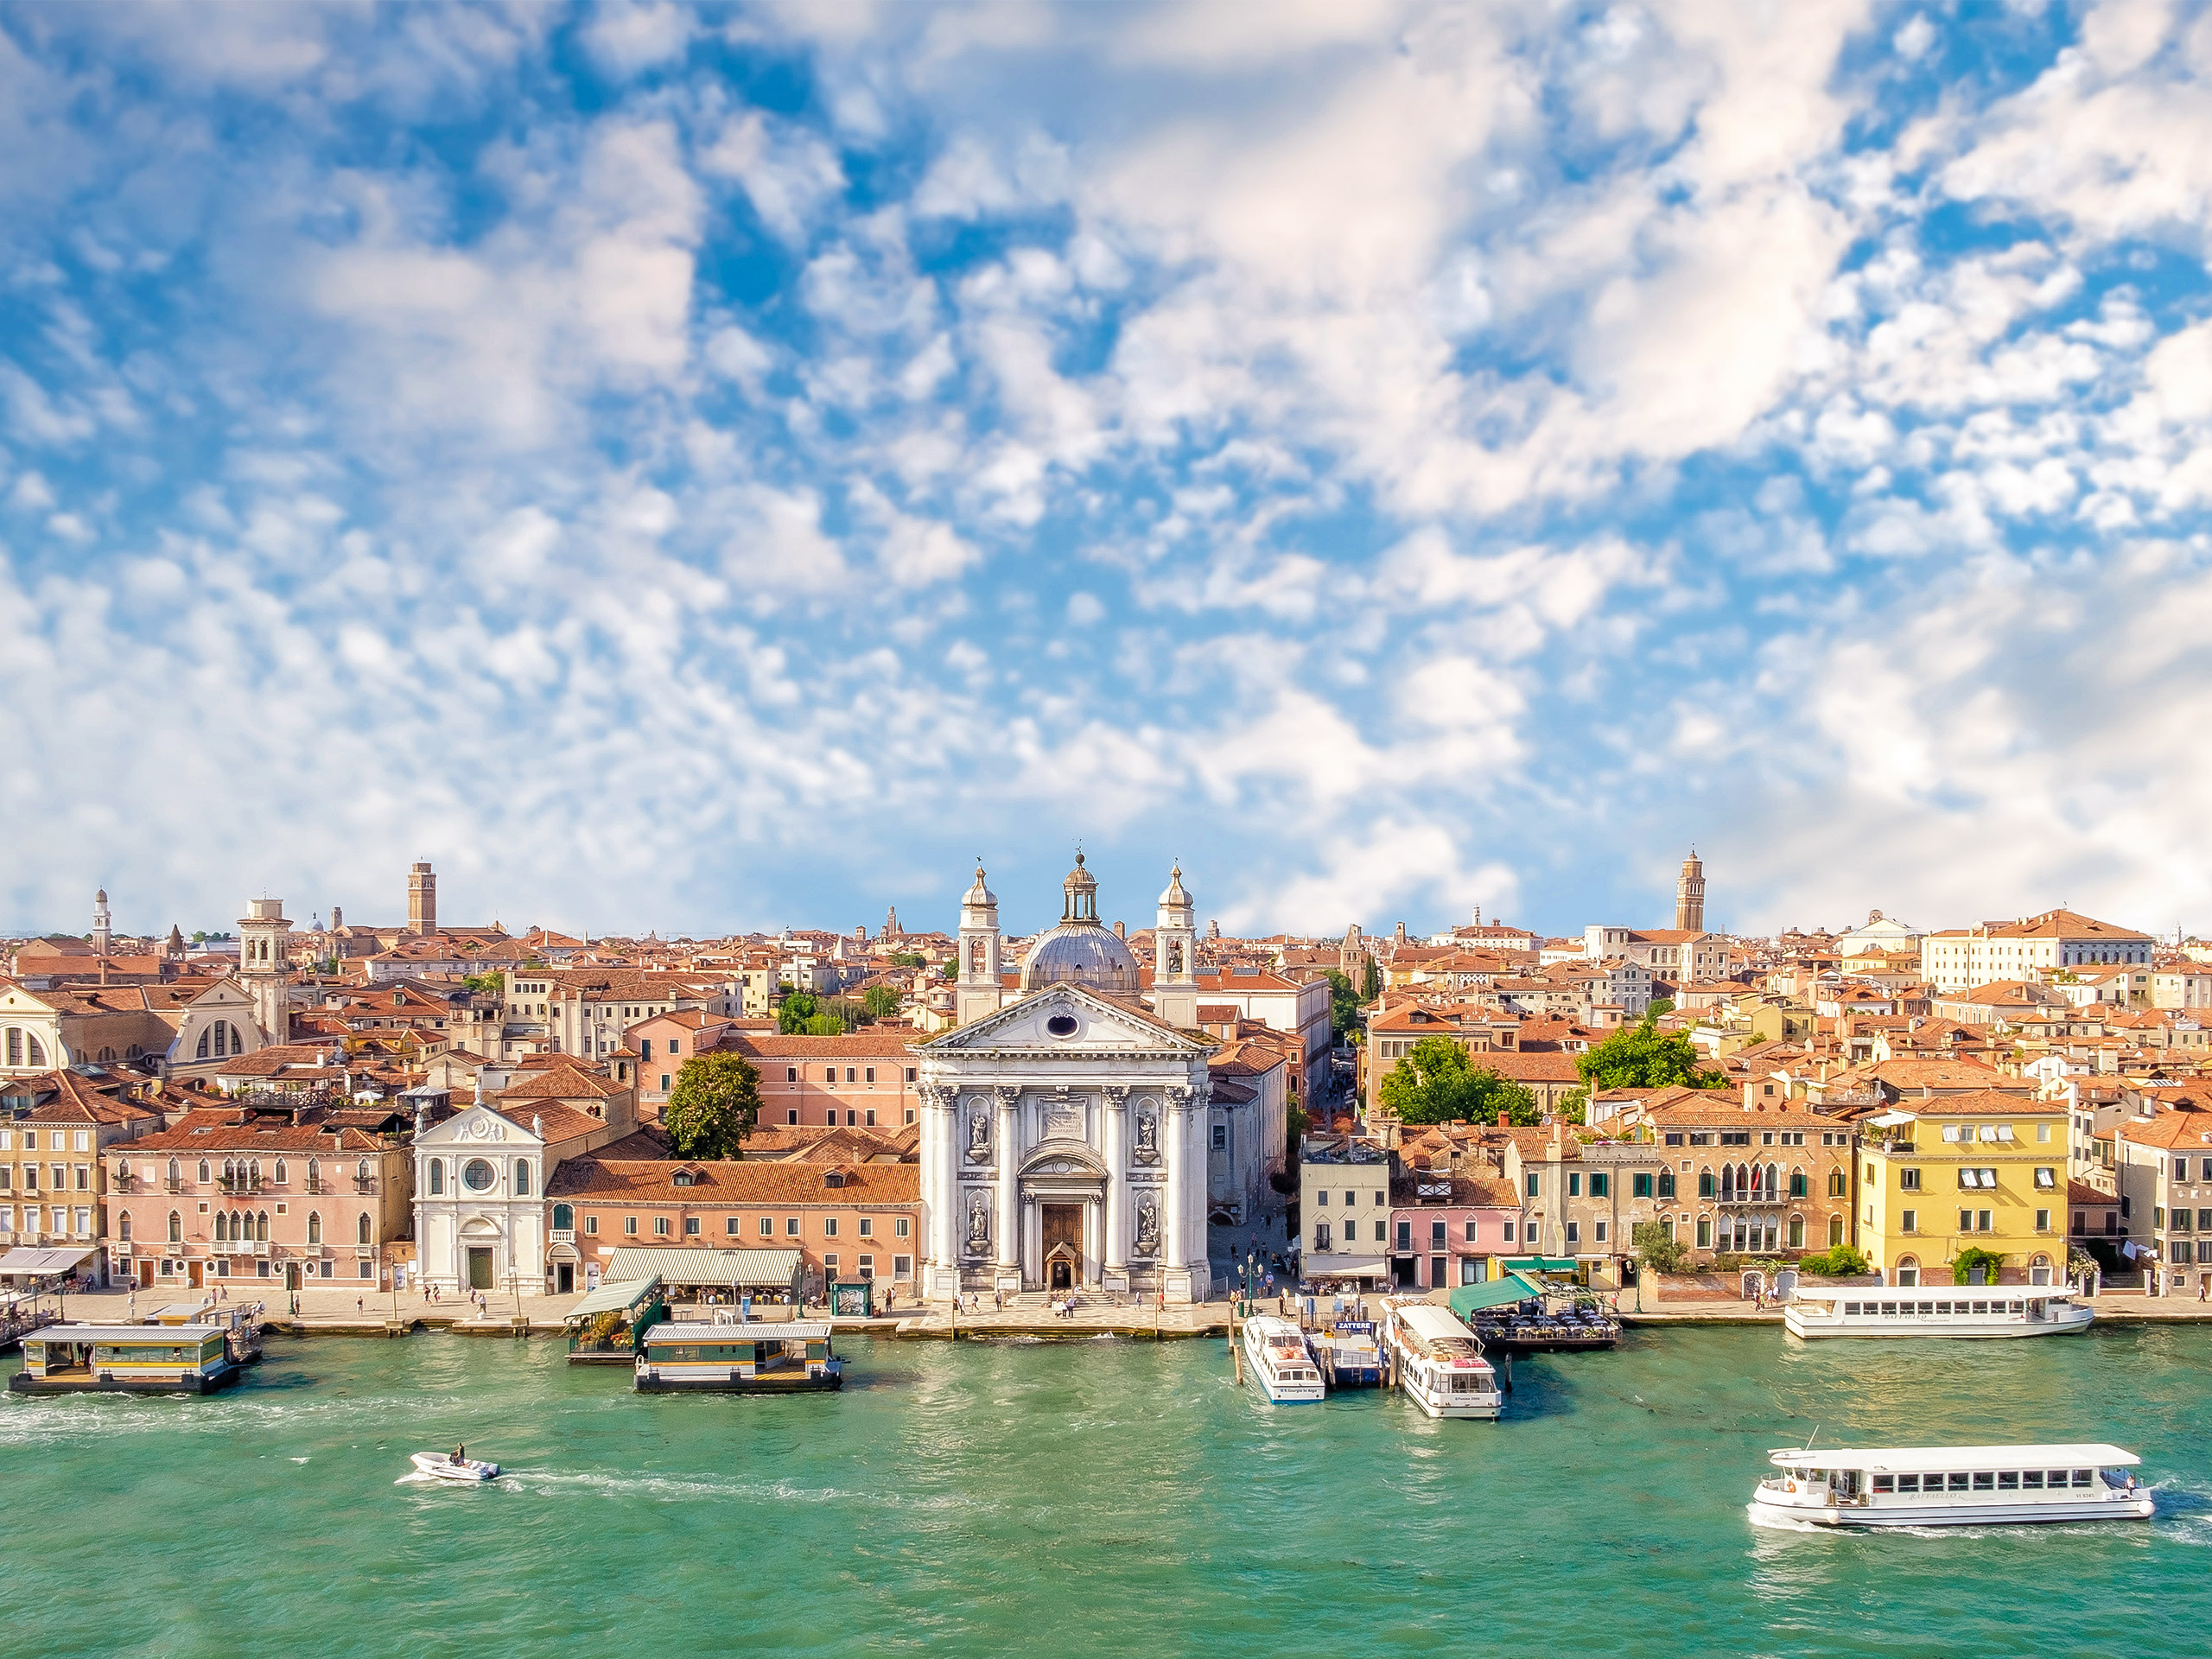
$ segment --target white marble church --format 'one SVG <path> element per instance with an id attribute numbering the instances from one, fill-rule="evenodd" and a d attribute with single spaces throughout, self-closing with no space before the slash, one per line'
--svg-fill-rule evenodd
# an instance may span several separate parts
<path id="1" fill-rule="evenodd" d="M 1177 871 L 1160 901 L 1153 1007 L 1141 1000 L 1140 966 L 1126 944 L 1097 919 L 1096 883 L 1078 858 L 1065 885 L 1064 919 L 1031 945 L 1014 989 L 1001 980 L 997 905 L 980 868 L 962 904 L 957 1027 L 921 1047 L 921 1192 L 926 1224 L 924 1282 L 931 1300 L 947 1300 L 962 1290 L 1048 1290 L 1082 1287 L 1154 1294 L 1180 1303 L 1207 1295 L 1207 1159 L 1211 1039 L 1198 1029 L 1194 908 Z"/>

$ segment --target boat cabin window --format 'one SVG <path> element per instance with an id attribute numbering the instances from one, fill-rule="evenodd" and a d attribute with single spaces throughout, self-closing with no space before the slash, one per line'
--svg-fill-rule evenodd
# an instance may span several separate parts
<path id="1" fill-rule="evenodd" d="M 2021 1483 L 2018 1471 L 1999 1471 L 1997 1478 L 1997 1486 L 1999 1490 L 2019 1490 Z"/>
<path id="2" fill-rule="evenodd" d="M 1909 1473 L 1897 1476 L 1897 1490 L 1902 1493 L 1917 1493 L 1921 1487 L 1921 1477 L 1916 1474 Z"/>
<path id="3" fill-rule="evenodd" d="M 1981 1491 L 1993 1490 L 1995 1480 L 1994 1473 L 1991 1471 L 1975 1471 L 1972 1477 L 1972 1491 Z"/>
<path id="4" fill-rule="evenodd" d="M 1877 1494 L 1894 1493 L 1897 1486 L 1897 1478 L 1894 1475 L 1878 1474 L 1872 1478 L 1872 1491 Z"/>
<path id="5" fill-rule="evenodd" d="M 2044 1471 L 2037 1470 L 2031 1470 L 2022 1472 L 2021 1480 L 2023 1487 L 2028 1490 L 2041 1490 L 2044 1484 Z"/>
<path id="6" fill-rule="evenodd" d="M 1968 1490 L 1970 1476 L 1965 1472 L 1952 1472 L 1948 1477 L 1948 1490 L 1953 1491 L 1964 1491 Z"/>

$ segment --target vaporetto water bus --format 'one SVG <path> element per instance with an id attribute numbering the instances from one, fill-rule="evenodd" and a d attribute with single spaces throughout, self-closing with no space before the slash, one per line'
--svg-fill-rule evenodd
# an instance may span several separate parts
<path id="1" fill-rule="evenodd" d="M 1903 1528 L 2149 1518 L 2154 1510 L 2152 1497 L 2128 1471 L 2140 1463 L 2137 1455 L 2109 1444 L 2042 1445 L 1821 1450 L 1783 1448 L 1768 1454 L 1777 1473 L 1759 1482 L 1747 1510 L 1754 1524 L 1784 1527 Z"/>
<path id="2" fill-rule="evenodd" d="M 25 1366 L 9 1378 L 9 1389 L 20 1394 L 119 1393 L 208 1394 L 224 1389 L 238 1379 L 242 1367 L 227 1341 L 229 1327 L 212 1322 L 164 1325 L 63 1323 L 33 1331 L 22 1338 Z"/>
<path id="3" fill-rule="evenodd" d="M 1284 1405 L 1321 1402 L 1326 1392 L 1324 1378 L 1300 1326 L 1290 1319 L 1270 1314 L 1255 1314 L 1243 1322 L 1242 1339 L 1245 1358 L 1253 1380 L 1270 1402 Z"/>
<path id="4" fill-rule="evenodd" d="M 1478 1338 L 1446 1307 L 1429 1302 L 1393 1303 L 1386 1320 L 1384 1341 L 1400 1388 L 1431 1418 L 1496 1419 L 1502 1412 L 1503 1395 L 1495 1370 L 1483 1355 Z"/>
<path id="5" fill-rule="evenodd" d="M 1783 1309 L 1786 1329 L 1800 1338 L 2005 1338 L 2056 1335 L 2088 1329 L 2094 1316 L 2093 1308 L 2070 1287 L 1905 1287 L 1868 1286 L 1796 1290 Z"/>
<path id="6" fill-rule="evenodd" d="M 842 1362 L 831 1352 L 832 1326 L 826 1321 L 747 1321 L 719 1318 L 712 1322 L 659 1323 L 639 1335 L 633 1386 L 639 1392 L 690 1391 L 768 1394 L 834 1390 L 842 1387 Z"/>

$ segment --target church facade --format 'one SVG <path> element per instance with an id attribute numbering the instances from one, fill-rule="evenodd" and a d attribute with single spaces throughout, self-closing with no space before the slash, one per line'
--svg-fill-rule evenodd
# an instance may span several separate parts
<path id="1" fill-rule="evenodd" d="M 1179 870 L 1160 900 L 1153 1006 L 1141 1001 L 1139 964 L 1125 944 L 1096 918 L 1096 884 L 1080 858 L 1065 882 L 1063 920 L 1030 945 L 1015 989 L 1001 977 L 996 903 L 980 869 L 963 903 L 956 1027 L 918 1048 L 922 1115 L 919 1153 L 926 1232 L 922 1281 L 930 1300 L 945 1301 L 963 1291 L 1103 1289 L 1186 1301 L 1209 1294 L 1206 1159 L 1213 1115 L 1207 1059 L 1216 1043 L 1197 1029 L 1196 933 Z"/>

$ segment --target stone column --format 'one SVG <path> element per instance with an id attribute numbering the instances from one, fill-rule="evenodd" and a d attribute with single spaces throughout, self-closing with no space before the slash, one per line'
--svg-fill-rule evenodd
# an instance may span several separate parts
<path id="1" fill-rule="evenodd" d="M 1020 1289 L 1021 1251 L 1018 1184 L 1019 1155 L 1016 1150 L 1019 1090 L 1003 1086 L 995 1089 L 997 1111 L 994 1154 L 996 1163 L 995 1255 L 999 1288 Z"/>
<path id="2" fill-rule="evenodd" d="M 1128 1205 L 1127 1190 L 1128 1129 L 1128 1087 L 1110 1084 L 1104 1090 L 1106 1109 L 1102 1129 L 1103 1155 L 1109 1173 L 1102 1199 L 1103 1207 L 1101 1254 L 1103 1287 L 1109 1291 L 1125 1292 L 1130 1287 L 1128 1264 Z"/>
<path id="3" fill-rule="evenodd" d="M 1161 1132 L 1162 1150 L 1166 1164 L 1166 1192 L 1162 1218 L 1161 1266 L 1166 1272 L 1181 1268 L 1185 1264 L 1186 1154 L 1188 1090 L 1175 1086 L 1166 1090 Z"/>

